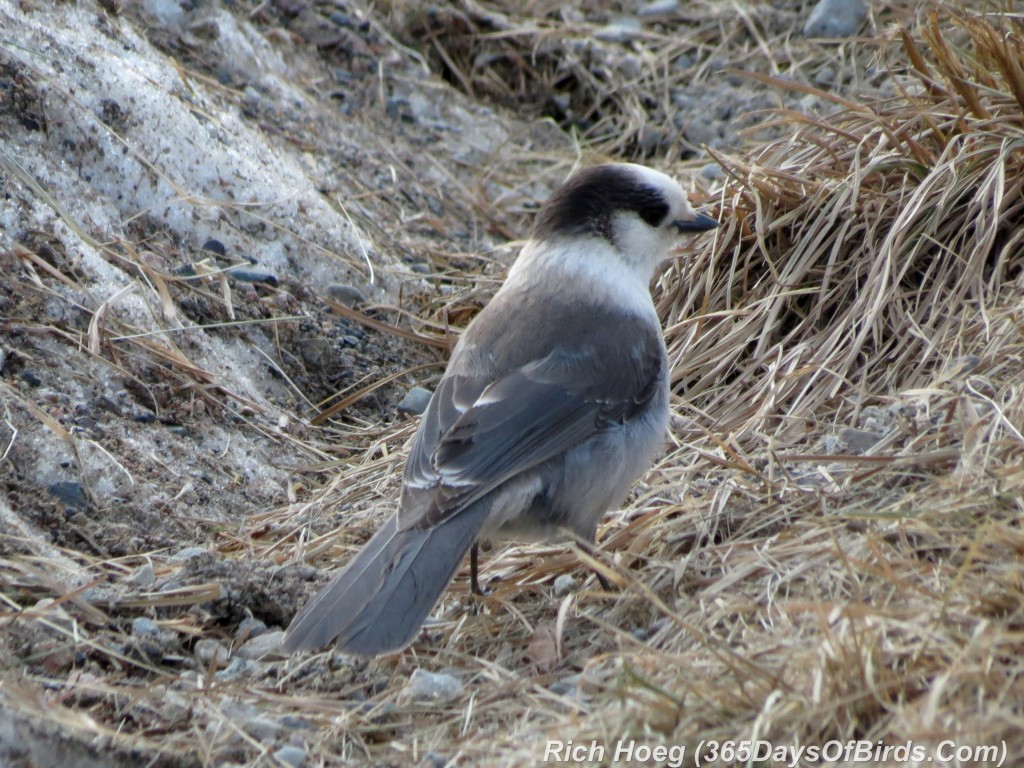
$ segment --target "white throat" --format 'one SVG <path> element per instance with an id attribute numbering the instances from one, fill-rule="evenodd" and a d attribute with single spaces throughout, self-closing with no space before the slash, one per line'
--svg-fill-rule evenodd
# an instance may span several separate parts
<path id="1" fill-rule="evenodd" d="M 539 244 L 528 241 L 506 278 L 507 286 L 550 291 L 571 285 L 574 293 L 578 292 L 599 301 L 605 301 L 642 316 L 649 316 L 655 313 L 649 286 L 652 275 L 646 264 L 632 264 L 624 260 L 609 243 L 597 238 L 566 238 Z"/>

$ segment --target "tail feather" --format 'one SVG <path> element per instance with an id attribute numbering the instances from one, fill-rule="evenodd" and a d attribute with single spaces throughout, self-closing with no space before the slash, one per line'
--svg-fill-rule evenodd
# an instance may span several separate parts
<path id="1" fill-rule="evenodd" d="M 289 626 L 285 640 L 285 650 L 316 649 L 336 638 L 340 650 L 363 655 L 376 655 L 401 649 L 411 641 L 454 574 L 463 557 L 480 531 L 487 516 L 487 504 L 478 502 L 438 525 L 426 530 L 400 530 L 397 515 L 388 520 L 348 565 L 305 605 Z"/>

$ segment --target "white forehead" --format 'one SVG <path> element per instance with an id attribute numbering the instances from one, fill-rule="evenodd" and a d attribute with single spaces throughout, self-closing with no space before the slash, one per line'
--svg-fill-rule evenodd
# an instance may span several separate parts
<path id="1" fill-rule="evenodd" d="M 661 172 L 642 165 L 628 163 L 623 165 L 628 168 L 646 185 L 660 190 L 665 199 L 674 211 L 687 210 L 689 205 L 685 191 L 675 179 Z"/>

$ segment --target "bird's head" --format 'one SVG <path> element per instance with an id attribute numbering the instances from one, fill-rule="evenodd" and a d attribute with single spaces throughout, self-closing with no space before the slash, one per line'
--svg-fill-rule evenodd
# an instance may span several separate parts
<path id="1" fill-rule="evenodd" d="M 626 261 L 649 277 L 657 265 L 665 259 L 682 234 L 703 232 L 719 226 L 715 219 L 693 211 L 680 184 L 661 172 L 636 164 L 602 164 L 578 171 L 556 190 L 538 213 L 532 238 L 535 243 L 554 242 L 564 238 L 595 238 L 606 242 Z"/>

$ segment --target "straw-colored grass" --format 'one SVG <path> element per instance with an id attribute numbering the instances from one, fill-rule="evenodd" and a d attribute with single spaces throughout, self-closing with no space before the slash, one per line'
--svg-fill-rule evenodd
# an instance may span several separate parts
<path id="1" fill-rule="evenodd" d="M 53 654 L 82 646 L 104 661 L 106 671 L 47 677 L 48 656 L 19 660 L 33 670 L 0 686 L 0 706 L 16 715 L 10 730 L 41 720 L 108 753 L 145 755 L 142 764 L 279 765 L 273 751 L 289 740 L 302 745 L 313 765 L 482 764 L 539 765 L 549 739 L 602 744 L 612 752 L 622 742 L 686 746 L 688 756 L 707 740 L 759 740 L 790 752 L 827 744 L 918 745 L 934 756 L 940 742 L 1001 748 L 1004 766 L 1024 762 L 1024 563 L 1024 69 L 1024 31 L 1019 16 L 940 9 L 918 25 L 889 30 L 879 50 L 901 87 L 891 98 L 866 104 L 816 92 L 838 110 L 821 118 L 783 111 L 775 116 L 781 138 L 745 151 L 715 155 L 729 178 L 694 195 L 724 222 L 712 240 L 675 262 L 655 291 L 673 363 L 673 443 L 624 510 L 608 515 L 596 556 L 557 546 L 490 549 L 483 568 L 493 592 L 471 611 L 466 579 L 458 576 L 422 637 L 405 653 L 363 663 L 325 653 L 265 663 L 237 676 L 217 676 L 223 664 L 179 673 L 109 622 L 138 608 L 200 607 L 186 614 L 161 613 L 160 626 L 192 640 L 220 635 L 200 609 L 218 593 L 218 579 L 93 606 L 49 581 L 45 565 L 27 558 L 0 560 L 5 587 L 2 620 L 56 636 Z M 227 558 L 263 563 L 268 584 L 303 560 L 324 568 L 351 555 L 393 507 L 411 422 L 384 429 L 335 424 L 303 441 L 311 479 L 333 473 L 313 497 L 254 515 L 214 539 Z M 115 328 L 138 354 L 158 358 L 178 384 L 207 384 L 182 351 Z M 456 673 L 464 685 L 451 700 L 425 703 L 408 699 L 408 677 L 415 668 Z M 120 583 L 141 561 L 53 551 L 98 578 Z M 200 289 L 148 271 L 173 313 L 178 293 Z M 567 572 L 584 583 L 580 590 L 555 598 L 551 582 Z M 188 565 L 154 554 L 160 578 L 187 573 Z M 582 562 L 601 570 L 621 591 L 604 595 Z M 104 319 L 97 309 L 88 343 L 104 352 Z M 418 325 L 436 346 L 445 323 L 436 317 Z M 764 75 L 762 82 L 780 90 L 809 87 Z M 30 608 L 42 587 L 62 597 Z M 47 271 L 47 265 L 19 251 L 26 268 Z M 348 441 L 344 451 L 328 444 L 323 435 Z M 222 407 L 228 393 L 207 393 Z M 876 765 L 897 762 L 876 752 Z"/>

